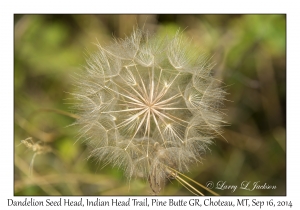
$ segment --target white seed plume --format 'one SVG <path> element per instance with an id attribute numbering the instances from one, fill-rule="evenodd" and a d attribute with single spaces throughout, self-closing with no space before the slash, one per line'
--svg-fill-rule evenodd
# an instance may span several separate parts
<path id="1" fill-rule="evenodd" d="M 80 127 L 80 134 L 85 140 L 91 152 L 91 156 L 95 157 L 105 165 L 110 164 L 123 168 L 128 177 L 142 177 L 148 180 L 154 193 L 158 193 L 164 185 L 167 178 L 171 176 L 169 168 L 182 172 L 187 171 L 189 166 L 201 160 L 201 156 L 205 151 L 215 135 L 220 133 L 220 126 L 222 122 L 222 115 L 218 109 L 223 100 L 224 91 L 218 87 L 219 82 L 211 77 L 210 71 L 213 66 L 202 56 L 196 57 L 196 52 L 190 53 L 190 45 L 179 32 L 175 36 L 162 38 L 153 36 L 144 31 L 136 29 L 131 36 L 121 40 L 117 40 L 110 46 L 104 48 L 99 45 L 97 52 L 88 58 L 84 73 L 78 76 L 76 90 L 73 94 L 77 100 L 76 105 L 80 118 L 77 123 Z"/>

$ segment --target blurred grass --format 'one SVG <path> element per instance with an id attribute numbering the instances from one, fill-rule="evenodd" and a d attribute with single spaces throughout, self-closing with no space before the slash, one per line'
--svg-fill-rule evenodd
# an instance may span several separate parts
<path id="1" fill-rule="evenodd" d="M 86 52 L 93 52 L 96 48 L 94 44 L 98 41 L 104 45 L 109 44 L 112 36 L 123 38 L 131 33 L 132 29 L 137 25 L 161 34 L 174 33 L 179 27 L 185 35 L 191 38 L 194 45 L 209 55 L 216 64 L 213 70 L 216 77 L 222 80 L 228 93 L 225 104 L 226 121 L 231 124 L 223 129 L 226 141 L 221 137 L 217 139 L 202 164 L 196 165 L 187 175 L 205 185 L 207 181 L 226 181 L 227 185 L 239 185 L 244 181 L 266 183 L 277 187 L 272 190 L 256 190 L 250 191 L 238 189 L 234 191 L 213 189 L 221 195 L 286 195 L 286 15 L 280 15 L 15 15 L 14 22 L 14 68 L 14 113 L 15 169 L 14 178 L 15 195 L 150 195 L 151 191 L 146 180 L 132 180 L 128 182 L 119 169 L 108 166 L 104 168 L 95 160 L 87 160 L 88 155 L 83 144 L 76 141 L 77 129 L 69 125 L 74 122 L 74 118 L 43 110 L 49 108 L 70 112 L 70 107 L 67 103 L 68 94 L 72 89 L 72 74 L 80 71 L 81 66 L 85 64 L 84 60 Z M 33 137 L 33 141 L 43 146 L 48 145 L 53 151 L 36 156 L 33 167 L 33 175 L 29 176 L 29 168 L 34 152 L 19 143 L 28 137 Z M 189 195 L 191 194 L 173 179 L 160 194 L 163 195 Z"/>

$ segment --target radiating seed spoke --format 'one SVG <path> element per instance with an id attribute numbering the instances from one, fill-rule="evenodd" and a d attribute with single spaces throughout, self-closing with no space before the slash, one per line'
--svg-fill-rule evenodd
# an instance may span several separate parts
<path id="1" fill-rule="evenodd" d="M 123 96 L 124 97 L 136 102 L 137 103 L 141 105 L 142 105 L 144 104 L 140 101 L 136 99 L 121 93 L 110 88 L 106 86 L 106 88 L 118 94 Z"/>
<path id="2" fill-rule="evenodd" d="M 169 98 L 162 101 L 160 101 L 154 104 L 157 106 L 160 105 L 163 105 L 170 101 L 171 101 L 179 97 L 181 97 L 181 94 L 177 94 Z"/>
<path id="3" fill-rule="evenodd" d="M 120 85 L 119 85 L 116 83 L 112 81 L 111 82 L 113 83 L 121 89 L 125 91 L 129 96 L 127 97 L 130 97 L 136 100 L 137 102 L 138 100 L 141 104 L 143 102 L 139 101 L 139 99 L 133 94 L 125 89 Z"/>
<path id="4" fill-rule="evenodd" d="M 146 117 L 146 114 L 145 114 L 138 127 L 135 132 L 131 138 L 131 139 L 127 146 L 126 146 L 125 150 L 127 150 L 128 147 L 136 135 L 142 125 L 143 124 Z"/>
<path id="5" fill-rule="evenodd" d="M 177 118 L 172 115 L 169 115 L 169 116 L 161 112 L 154 110 L 153 111 L 158 115 L 162 117 L 160 118 L 166 118 L 182 126 L 186 126 L 173 119 L 172 118 L 172 117 L 180 121 L 184 122 L 188 124 L 188 122 L 181 119 Z"/>
<path id="6" fill-rule="evenodd" d="M 151 109 L 152 116 L 156 125 L 157 128 L 162 138 L 165 148 L 166 148 L 165 140 L 160 128 L 160 126 L 159 126 L 156 118 L 155 115 Z"/>
<path id="7" fill-rule="evenodd" d="M 171 83 L 166 86 L 164 86 L 159 94 L 156 98 L 156 100 L 154 100 L 154 103 L 158 103 L 156 102 L 158 101 L 167 93 L 169 89 L 172 85 L 176 79 L 179 75 L 181 73 L 178 73 L 171 82 Z"/>
<path id="8" fill-rule="evenodd" d="M 146 101 L 146 97 L 141 95 L 137 90 L 130 85 L 129 86 L 140 98 L 141 99 L 145 102 Z M 131 76 L 132 74 L 132 72 L 126 68 L 129 73 L 130 71 Z M 123 77 L 121 77 L 123 81 L 125 81 Z M 138 87 L 138 83 L 136 83 L 137 85 Z"/>
<path id="9" fill-rule="evenodd" d="M 148 110 L 146 109 L 145 109 L 141 111 L 136 114 L 135 114 L 121 123 L 117 125 L 117 128 L 123 127 L 129 124 L 135 120 L 141 115 Z"/>
<path id="10" fill-rule="evenodd" d="M 134 108 L 132 109 L 118 110 L 119 111 L 115 110 L 117 111 L 113 111 L 101 112 L 104 113 L 114 113 L 127 112 L 141 110 L 145 108 Z"/>
<path id="11" fill-rule="evenodd" d="M 139 77 L 142 84 L 142 85 L 144 92 L 146 101 L 149 101 L 149 96 L 148 96 L 146 88 L 142 78 L 139 72 L 139 71 L 135 65 L 135 67 L 136 71 Z"/>

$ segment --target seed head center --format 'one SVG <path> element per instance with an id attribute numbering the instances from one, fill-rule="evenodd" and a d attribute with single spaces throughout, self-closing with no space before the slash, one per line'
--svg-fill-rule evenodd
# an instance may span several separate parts
<path id="1" fill-rule="evenodd" d="M 151 100 L 150 97 L 149 99 L 145 101 L 145 106 L 150 110 L 154 110 L 158 107 L 156 107 L 156 103 L 157 103 L 155 98 Z"/>

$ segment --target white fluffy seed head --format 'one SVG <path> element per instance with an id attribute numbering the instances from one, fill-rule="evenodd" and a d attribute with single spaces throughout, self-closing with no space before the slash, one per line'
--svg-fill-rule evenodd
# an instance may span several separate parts
<path id="1" fill-rule="evenodd" d="M 110 164 L 123 168 L 128 177 L 142 177 L 148 180 L 153 192 L 157 194 L 164 185 L 166 178 L 170 176 L 168 167 L 179 171 L 187 171 L 192 164 L 201 160 L 201 156 L 205 151 L 215 135 L 220 133 L 220 125 L 222 121 L 222 114 L 217 110 L 223 101 L 224 91 L 218 87 L 219 82 L 212 77 L 210 72 L 212 65 L 202 56 L 195 57 L 197 52 L 190 53 L 190 43 L 184 39 L 183 35 L 179 33 L 172 37 L 161 38 L 151 35 L 147 32 L 137 29 L 128 37 L 123 40 L 117 40 L 110 46 L 104 48 L 99 45 L 98 50 L 95 54 L 90 55 L 84 72 L 77 77 L 76 89 L 73 94 L 76 100 L 76 108 L 80 117 L 77 123 L 80 128 L 80 134 L 85 140 L 90 150 L 90 154 L 105 164 Z"/>

